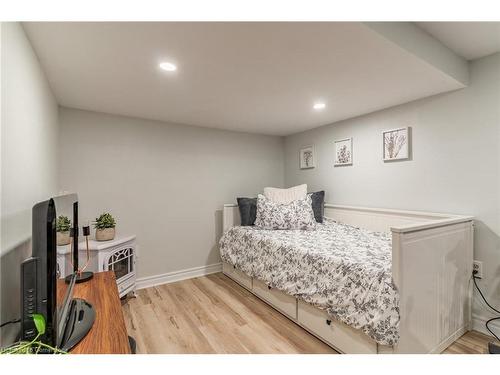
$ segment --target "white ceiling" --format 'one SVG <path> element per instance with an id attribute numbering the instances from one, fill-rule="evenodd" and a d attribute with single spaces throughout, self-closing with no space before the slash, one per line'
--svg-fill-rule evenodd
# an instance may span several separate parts
<path id="1" fill-rule="evenodd" d="M 462 84 L 445 72 L 361 23 L 71 23 L 23 23 L 24 27 L 47 75 L 58 102 L 63 106 L 170 122 L 265 134 L 286 135 L 439 93 L 462 88 Z M 158 69 L 158 63 L 164 59 L 178 64 L 178 72 L 168 74 Z M 313 110 L 312 104 L 322 99 L 328 107 L 320 112 Z"/>
<path id="2" fill-rule="evenodd" d="M 465 59 L 470 60 L 486 56 L 500 51 L 500 22 L 418 22 L 417 25 L 447 46 L 460 56 L 464 57 Z"/>

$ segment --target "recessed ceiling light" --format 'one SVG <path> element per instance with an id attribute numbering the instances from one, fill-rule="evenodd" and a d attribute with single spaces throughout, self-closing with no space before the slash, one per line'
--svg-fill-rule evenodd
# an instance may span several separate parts
<path id="1" fill-rule="evenodd" d="M 163 62 L 159 64 L 160 69 L 164 70 L 165 71 L 172 72 L 177 70 L 177 66 L 175 64 L 168 62 Z"/>
<path id="2" fill-rule="evenodd" d="M 316 110 L 321 110 L 325 108 L 326 106 L 326 104 L 322 102 L 318 102 L 313 105 L 313 108 Z"/>

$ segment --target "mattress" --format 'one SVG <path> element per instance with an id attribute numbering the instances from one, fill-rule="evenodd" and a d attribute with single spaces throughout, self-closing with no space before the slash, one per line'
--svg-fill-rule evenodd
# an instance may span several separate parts
<path id="1" fill-rule="evenodd" d="M 233 227 L 224 234 L 220 240 L 220 252 L 222 260 L 232 265 L 250 276 L 261 280 L 269 285 L 326 311 L 331 317 L 362 331 L 378 343 L 384 345 L 395 345 L 399 339 L 399 295 L 392 279 L 391 264 L 392 250 L 390 234 L 370 231 L 326 219 L 323 224 L 318 223 L 314 230 L 263 230 L 255 227 L 239 226 Z"/>

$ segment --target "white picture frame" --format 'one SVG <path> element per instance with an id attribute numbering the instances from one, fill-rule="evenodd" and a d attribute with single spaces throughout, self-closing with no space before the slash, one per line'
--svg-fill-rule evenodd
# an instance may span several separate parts
<path id="1" fill-rule="evenodd" d="M 313 145 L 308 145 L 310 146 L 305 146 L 300 149 L 299 152 L 299 168 L 302 169 L 308 169 L 315 168 L 316 164 L 316 160 L 315 150 Z"/>
<path id="2" fill-rule="evenodd" d="M 352 137 L 348 138 L 334 141 L 334 149 L 335 155 L 334 162 L 334 166 L 346 166 L 353 165 L 353 146 L 352 148 L 353 141 Z"/>
<path id="3" fill-rule="evenodd" d="M 399 128 L 388 130 L 382 132 L 382 138 L 383 158 L 384 162 L 391 161 L 407 160 L 410 159 L 411 143 L 410 131 L 410 127 L 403 127 Z"/>

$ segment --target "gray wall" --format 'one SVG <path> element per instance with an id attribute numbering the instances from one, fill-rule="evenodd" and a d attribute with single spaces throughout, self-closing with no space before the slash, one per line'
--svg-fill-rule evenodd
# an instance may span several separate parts
<path id="1" fill-rule="evenodd" d="M 17 23 L 2 23 L 1 31 L 1 200 L 0 303 L 0 318 L 1 322 L 19 317 L 19 266 L 21 261 L 31 254 L 30 238 L 31 234 L 31 209 L 33 204 L 57 193 L 57 158 L 59 129 L 58 124 L 58 107 L 44 74 L 21 26 Z M 20 325 L 10 325 L 3 328 L 0 334 L 0 346 L 13 340 Z"/>
<path id="2" fill-rule="evenodd" d="M 496 306 L 500 306 L 500 100 L 500 53 L 470 63 L 471 81 L 469 87 L 455 92 L 432 97 L 290 136 L 285 138 L 285 177 L 286 187 L 307 182 L 310 190 L 326 189 L 326 200 L 331 203 L 351 205 L 430 211 L 473 215 L 477 217 L 475 235 L 475 258 L 484 262 L 484 279 L 481 283 L 487 295 Z M 382 162 L 382 130 L 411 125 L 413 138 L 413 160 L 387 163 Z M 353 166 L 333 167 L 333 140 L 353 137 Z M 300 146 L 315 144 L 317 155 L 317 168 L 310 170 L 298 170 L 298 151 Z M 475 296 L 474 315 L 477 320 L 491 316 Z"/>
<path id="3" fill-rule="evenodd" d="M 152 276 L 220 262 L 217 247 L 217 240 L 220 235 L 222 222 L 221 209 L 224 203 L 234 202 L 237 196 L 254 195 L 268 185 L 282 186 L 284 182 L 284 170 L 283 139 L 279 137 L 263 136 L 151 121 L 63 108 L 60 111 L 61 132 L 60 153 L 60 186 L 62 190 L 78 192 L 80 204 L 80 220 L 92 220 L 103 211 L 109 211 L 118 219 L 117 231 L 119 235 L 136 234 L 140 252 L 139 267 L 139 277 Z"/>

